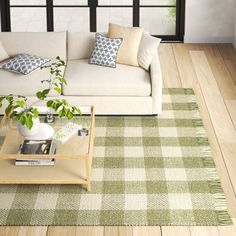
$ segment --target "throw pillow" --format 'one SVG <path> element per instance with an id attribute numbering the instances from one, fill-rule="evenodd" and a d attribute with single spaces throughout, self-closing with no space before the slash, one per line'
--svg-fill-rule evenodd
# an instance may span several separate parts
<path id="1" fill-rule="evenodd" d="M 117 63 L 129 65 L 134 66 L 139 66 L 138 61 L 138 52 L 141 39 L 143 31 L 143 29 L 138 27 L 126 27 L 110 23 L 109 25 L 109 29 L 108 36 L 111 38 L 123 38 L 123 42 L 120 48 L 117 59 Z"/>
<path id="2" fill-rule="evenodd" d="M 122 39 L 120 38 L 116 38 L 112 39 L 104 36 L 104 35 L 97 33 L 96 32 L 95 39 L 95 46 L 93 52 L 89 61 L 90 64 L 92 64 L 110 67 L 115 68 L 116 66 L 116 61 L 119 48 L 122 43 Z"/>
<path id="3" fill-rule="evenodd" d="M 6 51 L 1 41 L 0 42 L 0 62 L 1 62 L 9 58 L 9 56 Z"/>
<path id="4" fill-rule="evenodd" d="M 148 71 L 151 63 L 155 54 L 157 53 L 157 49 L 161 41 L 161 39 L 154 37 L 146 33 L 143 33 L 138 53 L 138 62 L 141 67 Z"/>
<path id="5" fill-rule="evenodd" d="M 4 69 L 18 73 L 24 74 L 25 75 L 29 74 L 39 68 L 46 63 L 50 61 L 49 59 L 46 59 L 33 55 L 22 53 L 23 54 L 19 54 L 2 64 L 1 68 Z"/>

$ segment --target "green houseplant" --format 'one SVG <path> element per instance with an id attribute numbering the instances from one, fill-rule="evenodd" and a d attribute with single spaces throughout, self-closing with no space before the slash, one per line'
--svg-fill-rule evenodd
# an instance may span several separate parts
<path id="1" fill-rule="evenodd" d="M 16 95 L 10 94 L 6 96 L 0 96 L 0 109 L 3 105 L 3 103 L 6 104 L 5 113 L 7 117 L 13 118 L 15 117 L 18 121 L 20 125 L 28 129 L 27 131 L 36 132 L 36 127 L 39 122 L 39 113 L 38 109 L 33 105 L 40 101 L 45 101 L 47 108 L 51 109 L 57 113 L 59 117 L 65 117 L 69 120 L 73 118 L 76 113 L 81 115 L 81 111 L 76 107 L 71 105 L 64 99 L 48 99 L 48 95 L 53 89 L 56 93 L 61 94 L 61 89 L 62 85 L 67 85 L 67 82 L 63 76 L 62 69 L 65 65 L 65 63 L 60 57 L 56 57 L 56 61 L 41 67 L 41 69 L 48 69 L 51 75 L 49 79 L 42 80 L 41 83 L 46 84 L 46 89 L 36 92 L 37 101 L 33 103 L 29 103 L 27 97 L 20 95 Z"/>

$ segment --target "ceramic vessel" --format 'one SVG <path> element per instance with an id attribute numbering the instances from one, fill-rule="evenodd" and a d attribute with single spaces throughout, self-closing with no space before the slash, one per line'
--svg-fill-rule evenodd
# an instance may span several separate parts
<path id="1" fill-rule="evenodd" d="M 50 125 L 44 123 L 40 123 L 40 127 L 39 132 L 37 132 L 34 136 L 33 134 L 30 138 L 32 140 L 43 140 L 52 139 L 55 131 L 54 130 Z M 30 137 L 26 137 L 28 138 Z"/>
<path id="2" fill-rule="evenodd" d="M 22 125 L 19 121 L 17 125 L 19 133 L 24 137 L 30 138 L 30 137 L 35 135 L 39 132 L 40 128 L 40 122 L 39 118 L 34 118 L 33 121 L 33 127 L 30 129 L 24 125 Z"/>

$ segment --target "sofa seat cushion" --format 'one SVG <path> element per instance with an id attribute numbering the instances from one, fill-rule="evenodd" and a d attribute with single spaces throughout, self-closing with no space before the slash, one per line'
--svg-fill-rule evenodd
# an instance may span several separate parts
<path id="1" fill-rule="evenodd" d="M 65 73 L 65 79 L 68 81 L 66 86 L 63 85 L 63 95 L 70 95 L 74 96 L 78 95 L 87 96 L 151 96 L 151 85 L 150 74 L 142 68 L 124 65 L 119 65 L 115 68 L 111 68 L 88 64 L 88 59 L 81 60 L 72 60 L 68 61 L 67 66 Z"/>
<path id="2" fill-rule="evenodd" d="M 47 84 L 42 84 L 41 81 L 50 78 L 50 73 L 48 69 L 38 69 L 32 73 L 27 75 L 24 75 L 0 69 L 0 95 L 5 95 L 12 94 L 17 95 L 34 96 L 39 90 L 47 88 Z M 55 91 L 51 91 L 49 95 L 53 96 L 57 94 Z"/>

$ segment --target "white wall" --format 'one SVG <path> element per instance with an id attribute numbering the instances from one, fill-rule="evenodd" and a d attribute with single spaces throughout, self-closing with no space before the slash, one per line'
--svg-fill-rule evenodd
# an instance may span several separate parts
<path id="1" fill-rule="evenodd" d="M 234 38 L 235 7 L 235 0 L 186 0 L 186 14 L 185 37 L 185 42 L 206 43 L 232 43 Z"/>

